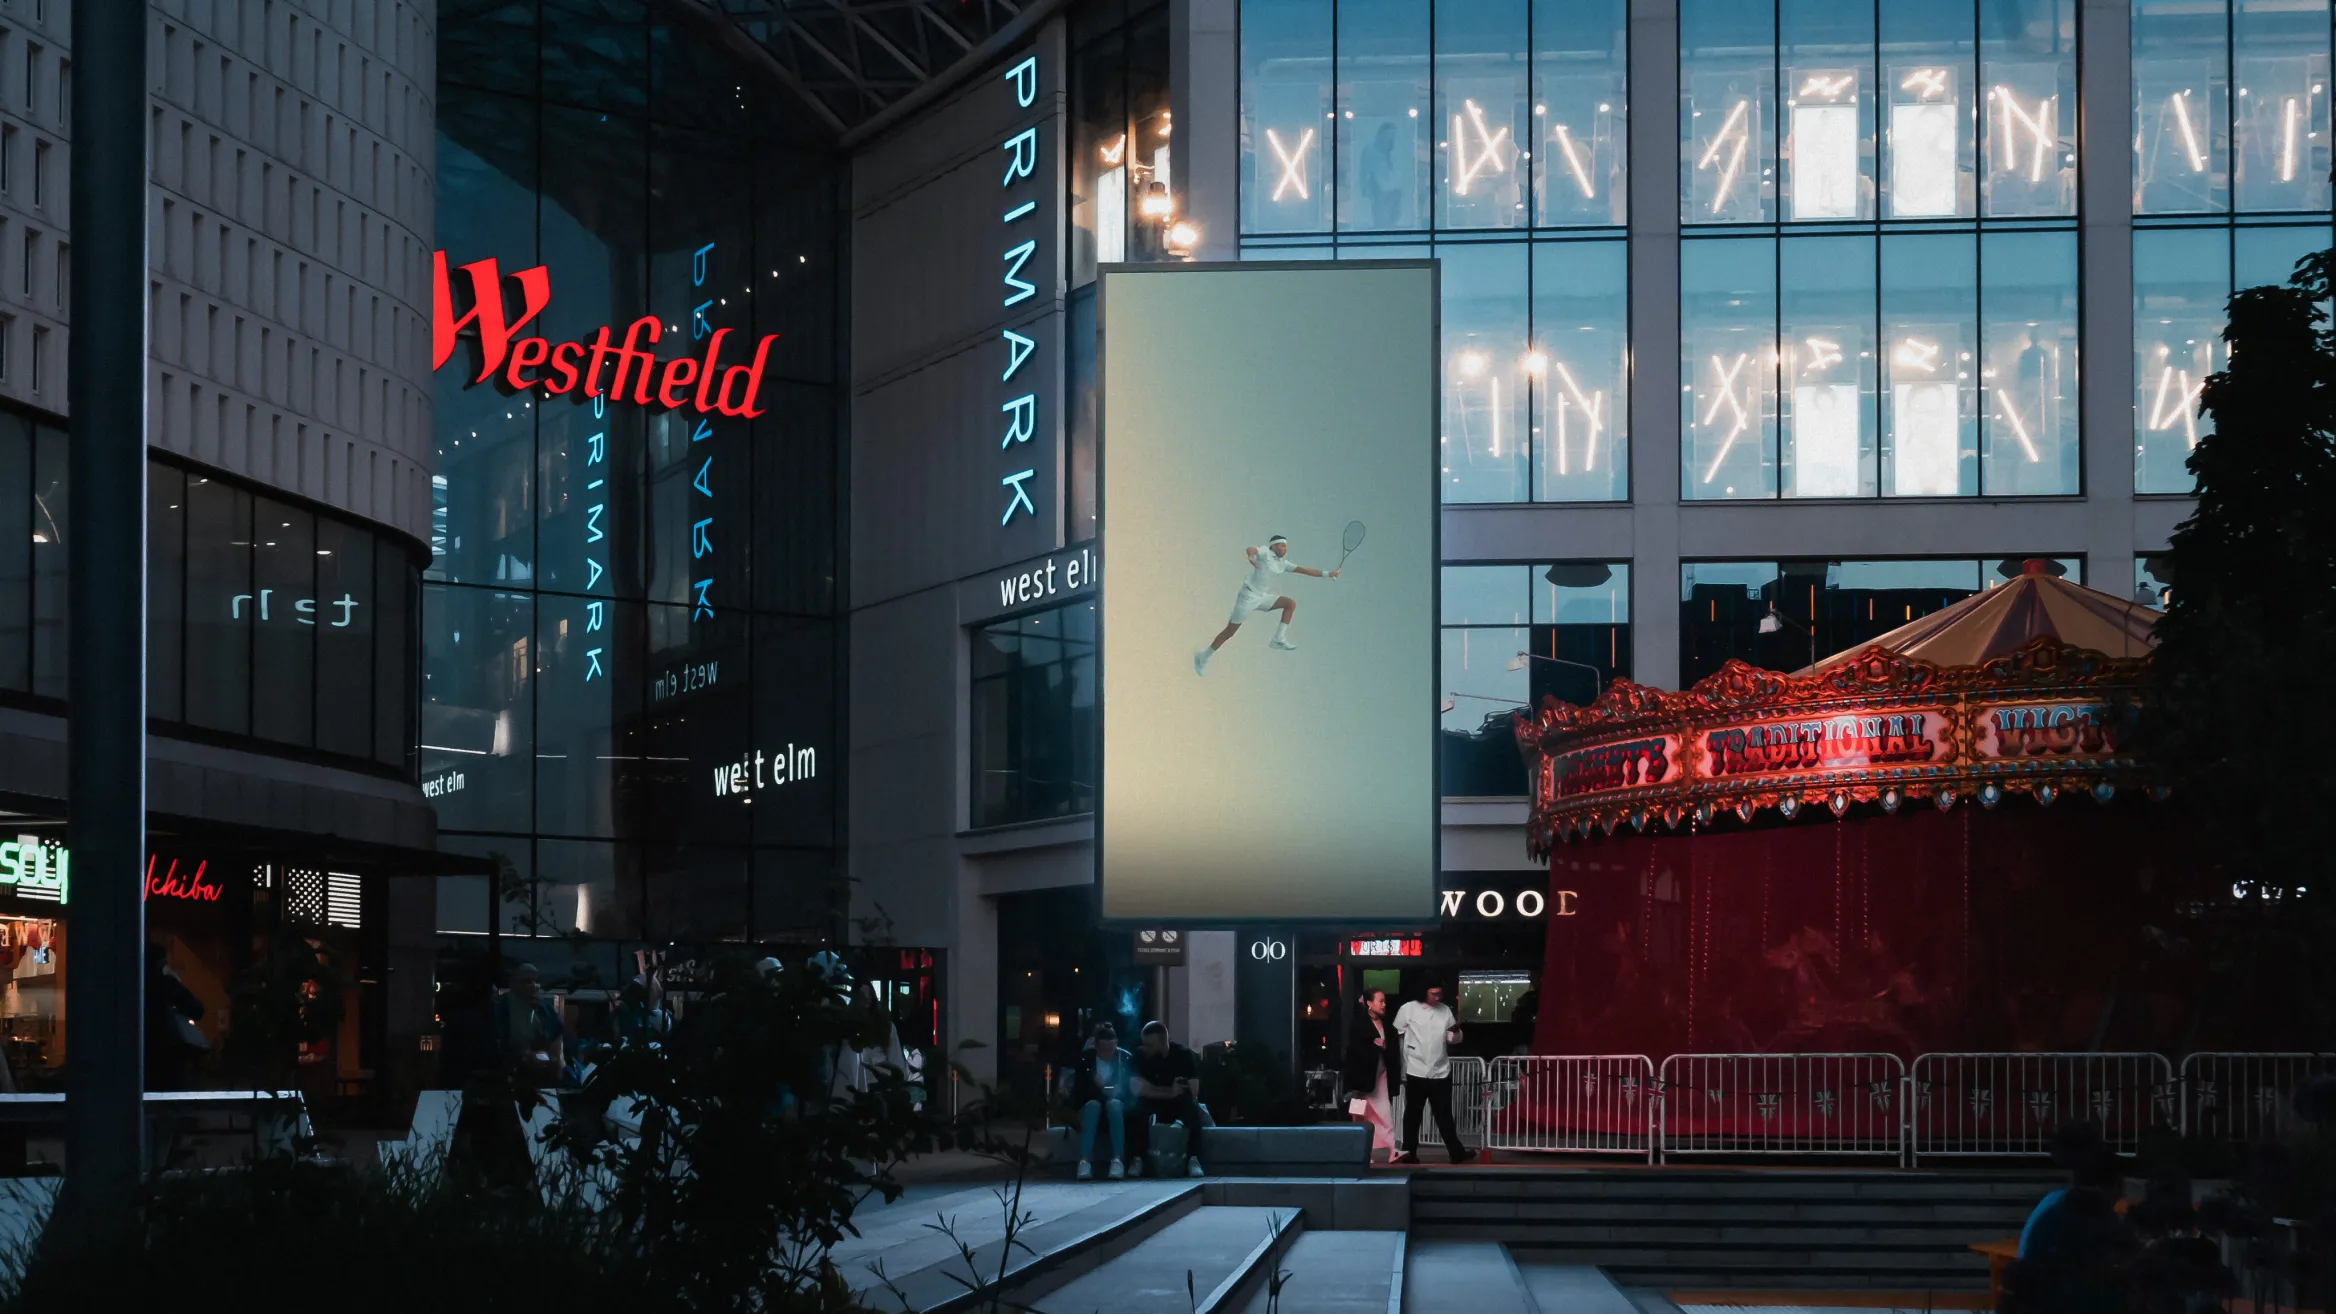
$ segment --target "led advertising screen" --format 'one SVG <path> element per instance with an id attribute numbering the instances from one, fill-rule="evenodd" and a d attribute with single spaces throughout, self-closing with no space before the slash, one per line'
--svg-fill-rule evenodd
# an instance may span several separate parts
<path id="1" fill-rule="evenodd" d="M 1102 744 L 1097 856 L 1104 917 L 1181 923 L 1432 918 L 1438 849 L 1436 640 L 1439 502 L 1438 281 L 1432 261 L 1325 264 L 1160 265 L 1105 270 L 1099 291 L 1101 427 L 1099 514 L 1104 560 L 1099 619 Z"/>

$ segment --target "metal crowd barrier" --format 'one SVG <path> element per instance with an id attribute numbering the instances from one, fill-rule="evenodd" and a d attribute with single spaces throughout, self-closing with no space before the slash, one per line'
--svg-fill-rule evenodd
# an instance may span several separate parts
<path id="1" fill-rule="evenodd" d="M 2152 1052 L 2063 1053 L 1948 1053 L 1919 1055 L 1908 1077 L 1909 1152 L 1912 1163 L 1926 1157 L 2045 1155 L 2062 1124 L 2088 1118 L 2099 1124 L 2106 1142 L 2122 1152 L 2134 1151 L 2147 1129 L 2179 1127 L 2181 1093 L 2168 1060 Z"/>
<path id="2" fill-rule="evenodd" d="M 1904 1130 L 1900 1107 L 1906 1067 L 1896 1055 L 1885 1053 L 1807 1053 L 1803 1054 L 1693 1054 L 1669 1056 L 1661 1066 L 1657 1091 L 1660 1101 L 1658 1153 L 1665 1154 L 1900 1155 Z"/>
<path id="3" fill-rule="evenodd" d="M 1452 1082 L 1452 1102 L 1455 1121 L 1465 1147 L 1479 1149 L 1485 1145 L 1487 1066 L 1484 1058 L 1473 1056 L 1455 1056 L 1450 1059 L 1449 1075 Z M 1432 1109 L 1422 1109 L 1418 1145 L 1442 1147 L 1444 1143 Z M 1408 1087 L 1392 1101 L 1397 1137 L 1400 1144 Z"/>
<path id="4" fill-rule="evenodd" d="M 1657 1099 L 1654 1064 L 1645 1055 L 1605 1055 L 1597 1056 L 1506 1056 L 1495 1058 L 1489 1066 L 1484 1145 L 1490 1148 L 1534 1152 L 1631 1155 L 1654 1162 Z"/>
<path id="5" fill-rule="evenodd" d="M 2191 1135 L 2243 1142 L 2284 1134 L 2297 1122 L 2290 1097 L 2307 1077 L 2336 1073 L 2336 1054 L 2201 1052 L 2186 1056 L 2180 1070 L 2183 1104 L 2181 1124 Z"/>
<path id="6" fill-rule="evenodd" d="M 2130 1154 L 2150 1129 L 2182 1129 L 2193 1135 L 2243 1142 L 2281 1133 L 2294 1123 L 2293 1092 L 2309 1076 L 2336 1073 L 2336 1053 L 2193 1053 L 2176 1069 L 2163 1055 L 2140 1052 L 1966 1053 L 1920 1054 L 1910 1066 L 1888 1053 L 1673 1054 L 1658 1066 L 1642 1055 L 1528 1056 L 1453 1059 L 1455 1112 L 1469 1145 L 1521 1152 L 1643 1155 L 1874 1155 L 1914 1163 L 1926 1158 L 2047 1156 L 2059 1127 L 2080 1118 L 2098 1123 L 2108 1144 Z M 1441 1145 L 1432 1118 L 1422 1121 L 1421 1141 Z"/>

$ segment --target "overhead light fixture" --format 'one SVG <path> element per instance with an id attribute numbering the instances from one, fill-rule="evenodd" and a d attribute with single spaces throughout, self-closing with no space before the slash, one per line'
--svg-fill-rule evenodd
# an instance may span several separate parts
<path id="1" fill-rule="evenodd" d="M 1783 628 L 1780 618 L 1772 606 L 1759 620 L 1756 627 L 1759 634 L 1773 634 L 1781 632 Z"/>

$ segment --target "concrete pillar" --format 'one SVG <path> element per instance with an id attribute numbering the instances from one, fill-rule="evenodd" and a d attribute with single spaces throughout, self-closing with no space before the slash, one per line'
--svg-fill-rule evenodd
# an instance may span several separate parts
<path id="1" fill-rule="evenodd" d="M 2132 187 L 2130 0 L 2081 0 L 2079 65 L 2080 259 L 2083 280 L 2080 362 L 2085 519 L 2082 527 L 2087 563 L 2086 584 L 2118 596 L 2130 596 L 2134 585 L 2131 560 L 2136 541 L 2134 482 L 2134 340 L 2131 195 Z"/>
<path id="2" fill-rule="evenodd" d="M 1680 670 L 1679 579 L 1680 426 L 1678 25 L 1676 0 L 1633 0 L 1630 6 L 1630 97 L 1629 144 L 1631 311 L 1631 515 L 1633 666 L 1637 682 L 1675 688 Z"/>
<path id="3" fill-rule="evenodd" d="M 1202 240 L 1194 255 L 1199 260 L 1226 261 L 1238 259 L 1239 180 L 1239 0 L 1170 0 L 1171 115 L 1175 129 L 1173 159 L 1180 210 L 1201 229 Z"/>

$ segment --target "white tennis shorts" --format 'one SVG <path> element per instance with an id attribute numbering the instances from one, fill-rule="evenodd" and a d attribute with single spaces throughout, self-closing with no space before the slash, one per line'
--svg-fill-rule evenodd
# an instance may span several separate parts
<path id="1" fill-rule="evenodd" d="M 1254 590 L 1245 584 L 1240 590 L 1228 619 L 1229 624 L 1238 625 L 1244 623 L 1249 616 L 1257 612 L 1270 610 L 1281 595 Z"/>

